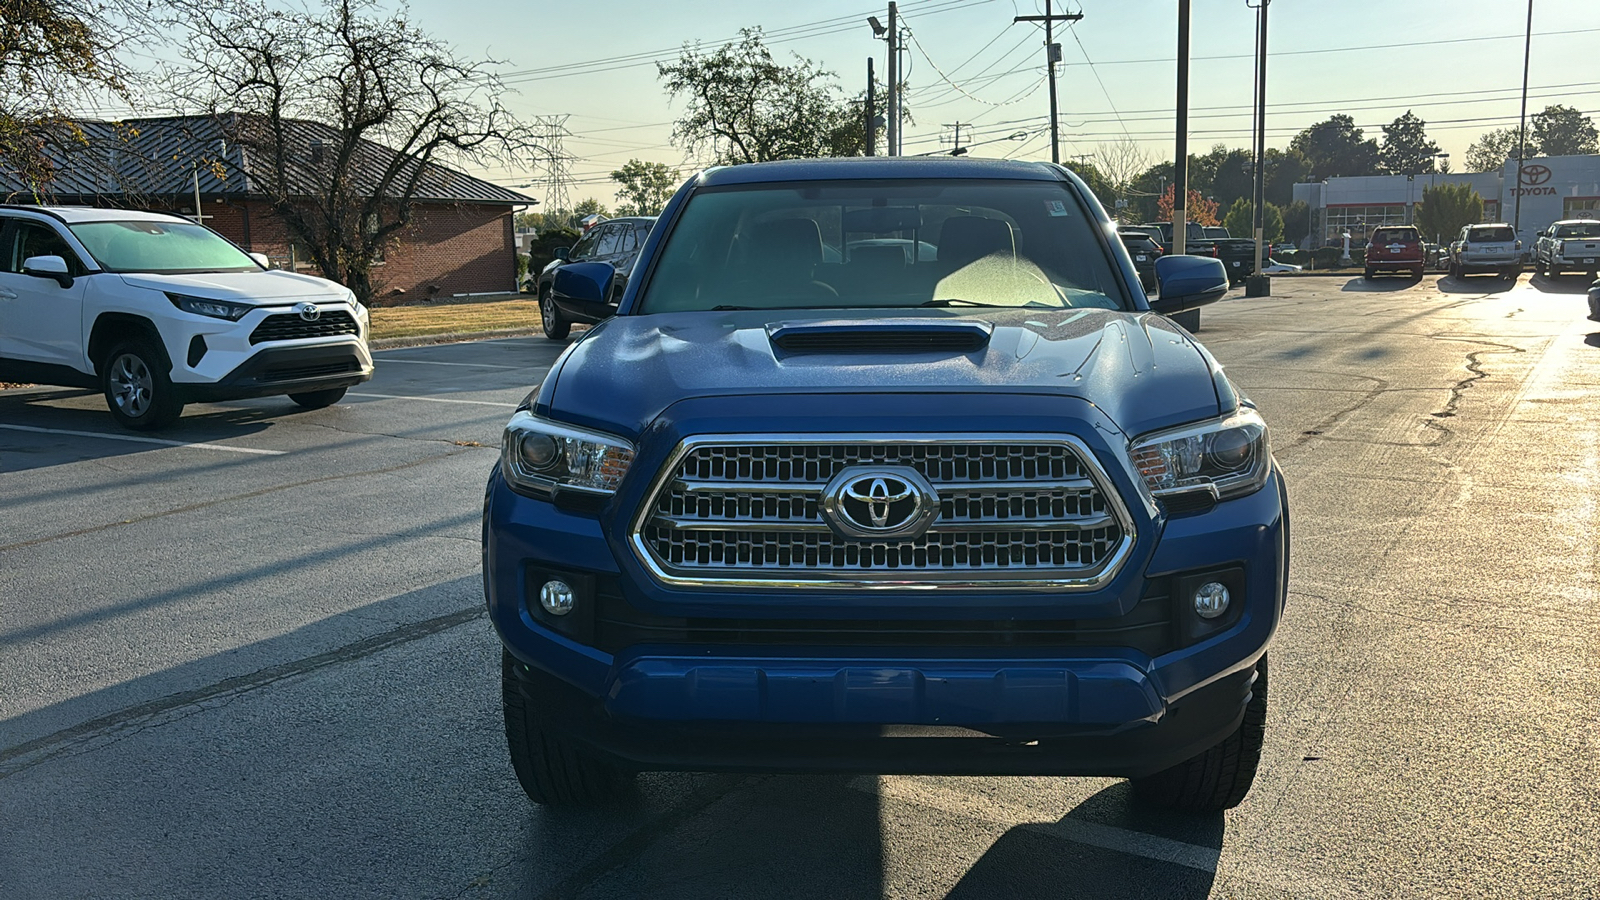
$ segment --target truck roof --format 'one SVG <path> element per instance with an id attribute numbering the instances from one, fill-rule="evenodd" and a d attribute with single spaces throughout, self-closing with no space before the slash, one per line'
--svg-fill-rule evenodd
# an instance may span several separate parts
<path id="1" fill-rule="evenodd" d="M 852 158 L 789 160 L 757 163 L 708 169 L 699 176 L 701 185 L 710 186 L 775 182 L 876 179 L 942 179 L 955 178 L 1048 181 L 1066 180 L 1065 170 L 1048 163 L 1006 160 L 936 157 L 923 158 L 858 157 Z"/>

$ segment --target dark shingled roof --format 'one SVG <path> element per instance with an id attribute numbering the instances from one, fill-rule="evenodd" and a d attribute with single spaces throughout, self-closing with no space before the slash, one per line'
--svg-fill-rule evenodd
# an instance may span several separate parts
<path id="1" fill-rule="evenodd" d="M 41 197 L 58 201 L 70 198 L 192 195 L 197 161 L 202 196 L 261 196 L 261 185 L 270 179 L 267 156 L 251 149 L 264 145 L 265 120 L 234 117 L 193 116 L 126 120 L 119 122 L 89 121 L 75 123 L 85 139 L 82 145 L 50 150 L 55 169 L 53 180 L 39 190 Z M 505 205 L 532 205 L 535 199 L 436 163 L 430 163 L 423 169 L 414 200 Z M 313 166 L 336 153 L 339 132 L 327 126 L 302 119 L 286 122 L 285 140 L 297 165 L 287 176 L 295 194 L 316 194 Z M 356 150 L 356 186 L 376 184 L 376 174 L 398 156 L 393 149 L 365 140 Z M 16 199 L 33 197 L 33 189 L 10 171 L 0 171 L 0 194 Z M 419 163 L 406 161 L 403 182 Z"/>

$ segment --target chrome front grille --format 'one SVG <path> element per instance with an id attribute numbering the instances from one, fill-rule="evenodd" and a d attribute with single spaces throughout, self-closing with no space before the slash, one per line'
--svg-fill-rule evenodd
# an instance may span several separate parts
<path id="1" fill-rule="evenodd" d="M 633 525 L 633 544 L 643 563 L 667 583 L 824 587 L 854 584 L 876 587 L 947 585 L 1014 587 L 1032 584 L 1057 588 L 1094 587 L 1111 577 L 1133 540 L 1132 522 L 1085 447 L 1074 438 L 1030 435 L 971 439 L 894 438 L 879 440 L 797 437 L 791 439 L 697 438 L 683 443 L 670 458 Z M 824 486 L 844 469 L 859 466 L 897 466 L 917 470 L 937 491 L 939 511 L 925 531 L 909 539 L 861 540 L 837 534 L 823 514 Z"/>

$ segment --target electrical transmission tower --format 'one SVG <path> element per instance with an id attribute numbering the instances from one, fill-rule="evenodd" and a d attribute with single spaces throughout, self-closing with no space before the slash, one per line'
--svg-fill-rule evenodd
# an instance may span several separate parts
<path id="1" fill-rule="evenodd" d="M 535 117 L 535 126 L 539 133 L 539 144 L 544 150 L 540 161 L 543 168 L 545 185 L 544 210 L 549 211 L 568 209 L 571 180 L 569 164 L 574 158 L 565 153 L 562 140 L 571 134 L 564 124 L 570 116 L 563 114 Z"/>

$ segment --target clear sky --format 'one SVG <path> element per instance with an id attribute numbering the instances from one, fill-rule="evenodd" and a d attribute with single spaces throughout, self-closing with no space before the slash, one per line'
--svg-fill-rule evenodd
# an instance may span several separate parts
<path id="1" fill-rule="evenodd" d="M 814 0 L 808 3 L 613 0 L 609 3 L 412 0 L 413 20 L 469 54 L 494 57 L 517 92 L 505 100 L 519 115 L 566 115 L 573 198 L 614 199 L 607 173 L 634 157 L 694 168 L 669 141 L 672 119 L 681 111 L 661 89 L 654 62 L 673 59 L 685 41 L 711 47 L 736 37 L 741 27 L 760 26 L 781 57 L 796 52 L 833 70 L 850 94 L 862 90 L 869 54 L 884 77 L 887 49 L 864 21 L 869 14 L 885 21 L 887 5 L 854 0 Z M 1520 0 L 1272 0 L 1269 17 L 1268 146 L 1284 146 L 1299 129 L 1336 113 L 1350 114 L 1370 138 L 1408 108 L 1427 121 L 1427 131 L 1461 170 L 1468 146 L 1485 130 L 1515 124 L 1519 110 L 1526 4 Z M 1011 18 L 1043 11 L 1043 0 L 905 0 L 898 7 L 915 40 L 909 41 L 907 106 L 917 122 L 907 126 L 903 147 L 908 155 L 948 146 L 952 123 L 960 121 L 972 155 L 1049 159 L 1042 30 Z M 1084 13 L 1084 19 L 1057 37 L 1064 50 L 1059 82 L 1063 159 L 1127 134 L 1157 161 L 1174 156 L 1176 0 L 1072 0 L 1054 9 Z M 1255 13 L 1243 0 L 1193 0 L 1190 150 L 1201 153 L 1217 142 L 1246 148 L 1250 141 Z M 1600 0 L 1534 0 L 1529 114 L 1559 102 L 1600 118 Z M 530 164 L 475 173 L 507 186 L 538 182 L 543 172 Z M 1018 130 L 1033 135 L 1023 142 L 1007 139 Z"/>

